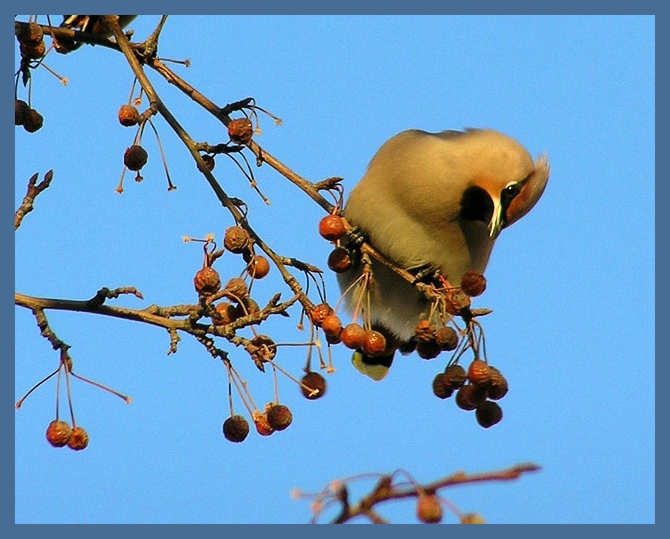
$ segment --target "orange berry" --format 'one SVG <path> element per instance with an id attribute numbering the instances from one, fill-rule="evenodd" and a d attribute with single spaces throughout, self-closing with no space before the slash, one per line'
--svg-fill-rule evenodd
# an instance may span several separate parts
<path id="1" fill-rule="evenodd" d="M 357 323 L 351 323 L 341 330 L 340 337 L 345 346 L 351 349 L 358 350 L 362 349 L 364 343 L 367 337 L 365 329 Z"/>
<path id="2" fill-rule="evenodd" d="M 490 381 L 488 387 L 488 398 L 494 400 L 498 400 L 502 398 L 507 394 L 509 387 L 507 380 L 500 372 L 498 369 L 489 365 Z"/>
<path id="3" fill-rule="evenodd" d="M 85 449 L 88 445 L 89 441 L 89 437 L 86 431 L 82 428 L 77 426 L 72 429 L 71 436 L 67 443 L 68 447 L 72 449 L 77 451 Z"/>
<path id="4" fill-rule="evenodd" d="M 245 298 L 248 294 L 248 288 L 244 280 L 236 277 L 237 278 L 231 278 L 226 285 L 225 289 L 229 294 L 233 296 L 233 299 L 240 299 Z"/>
<path id="5" fill-rule="evenodd" d="M 415 334 L 416 340 L 420 342 L 424 342 L 433 341 L 436 335 L 436 330 L 434 325 L 428 320 L 420 320 L 417 324 L 415 328 Z"/>
<path id="6" fill-rule="evenodd" d="M 247 118 L 238 118 L 230 121 L 228 125 L 228 133 L 231 140 L 232 141 L 237 144 L 247 144 L 251 141 L 253 133 L 253 127 L 251 121 Z"/>
<path id="7" fill-rule="evenodd" d="M 141 118 L 139 113 L 136 107 L 128 104 L 123 104 L 120 108 L 117 115 L 119 122 L 124 126 L 133 126 L 138 124 Z"/>
<path id="8" fill-rule="evenodd" d="M 474 359 L 470 365 L 468 371 L 468 380 L 473 384 L 482 385 L 487 384 L 490 380 L 490 373 L 488 365 L 486 362 L 480 359 Z"/>
<path id="9" fill-rule="evenodd" d="M 321 326 L 322 329 L 327 336 L 335 337 L 339 337 L 341 332 L 343 328 L 340 320 L 338 316 L 334 314 L 330 314 L 323 319 Z"/>
<path id="10" fill-rule="evenodd" d="M 210 267 L 202 267 L 196 274 L 194 278 L 194 285 L 198 294 L 205 296 L 211 295 L 217 292 L 221 288 L 221 283 L 219 275 L 217 271 Z"/>
<path id="11" fill-rule="evenodd" d="M 46 431 L 46 437 L 50 444 L 55 447 L 61 447 L 66 446 L 72 435 L 72 430 L 66 421 L 54 420 L 50 422 Z"/>
<path id="12" fill-rule="evenodd" d="M 247 267 L 247 271 L 249 275 L 256 279 L 260 279 L 264 277 L 269 273 L 270 269 L 270 265 L 268 259 L 260 255 L 254 255 L 251 259 Z"/>
<path id="13" fill-rule="evenodd" d="M 329 304 L 325 302 L 315 306 L 310 312 L 309 315 L 311 322 L 318 327 L 322 327 L 321 326 L 325 318 L 333 313 L 333 311 Z"/>
<path id="14" fill-rule="evenodd" d="M 264 436 L 269 436 L 275 431 L 268 421 L 267 413 L 262 413 L 256 410 L 253 414 L 253 420 L 258 433 Z"/>
<path id="15" fill-rule="evenodd" d="M 335 241 L 341 238 L 345 234 L 346 230 L 342 218 L 337 215 L 330 214 L 321 219 L 319 223 L 319 234 L 325 239 L 331 241 Z"/>
<path id="16" fill-rule="evenodd" d="M 439 523 L 442 519 L 442 507 L 437 497 L 433 494 L 419 494 L 417 502 L 417 517 L 421 522 L 434 524 Z"/>

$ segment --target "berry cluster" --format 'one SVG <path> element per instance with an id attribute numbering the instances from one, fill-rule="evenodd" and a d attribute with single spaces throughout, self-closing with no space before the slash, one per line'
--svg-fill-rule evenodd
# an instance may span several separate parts
<path id="1" fill-rule="evenodd" d="M 266 257 L 255 253 L 256 241 L 245 227 L 236 225 L 225 230 L 222 249 L 218 251 L 211 236 L 204 240 L 188 240 L 204 242 L 204 259 L 202 267 L 196 273 L 193 280 L 195 290 L 198 295 L 202 315 L 211 319 L 213 334 L 225 337 L 232 343 L 243 348 L 260 371 L 264 372 L 269 365 L 275 377 L 278 371 L 296 382 L 305 398 L 312 400 L 322 397 L 326 389 L 325 378 L 305 367 L 306 373 L 301 380 L 295 379 L 278 365 L 275 360 L 279 346 L 270 336 L 258 333 L 254 326 L 260 324 L 265 316 L 258 304 L 251 296 L 254 280 L 266 277 L 270 270 L 270 262 Z M 225 438 L 232 442 L 241 442 L 247 438 L 250 428 L 248 419 L 234 411 L 231 394 L 234 386 L 259 434 L 265 436 L 287 429 L 292 421 L 292 413 L 286 405 L 280 404 L 275 379 L 275 400 L 266 405 L 262 411 L 256 407 L 244 381 L 226 354 L 211 346 L 209 351 L 222 359 L 227 370 L 228 377 L 230 416 L 224 421 L 222 429 Z M 245 263 L 242 273 L 238 276 L 231 277 L 223 287 L 220 273 L 212 266 L 226 252 L 241 256 Z M 248 326 L 253 334 L 252 338 L 244 338 L 238 334 L 238 330 Z"/>
<path id="2" fill-rule="evenodd" d="M 454 287 L 441 279 L 441 286 L 433 286 L 431 290 L 433 302 L 429 317 L 418 321 L 412 338 L 407 343 L 388 342 L 385 336 L 371 327 L 368 313 L 363 325 L 356 323 L 358 308 L 353 314 L 354 321 L 344 327 L 340 320 L 330 307 L 325 303 L 318 306 L 310 314 L 312 322 L 323 330 L 330 344 L 344 343 L 347 347 L 362 353 L 370 358 L 391 355 L 396 349 L 407 356 L 415 351 L 419 357 L 427 360 L 434 359 L 443 352 L 453 352 L 447 368 L 433 379 L 433 392 L 438 398 L 446 399 L 456 392 L 456 404 L 464 410 L 475 410 L 478 423 L 487 429 L 502 420 L 502 410 L 496 402 L 506 394 L 508 389 L 507 381 L 498 370 L 479 357 L 483 342 L 483 331 L 471 308 L 471 298 L 481 295 L 486 290 L 486 278 L 477 272 L 467 272 L 462 276 L 460 286 Z M 335 272 L 344 272 L 350 269 L 357 254 L 342 245 L 340 240 L 347 234 L 347 225 L 341 217 L 331 213 L 319 222 L 319 233 L 325 239 L 334 243 L 335 247 L 328 259 L 328 267 Z M 464 352 L 471 348 L 475 356 L 467 372 L 457 363 Z M 362 282 L 361 295 L 366 293 L 367 277 L 364 269 L 361 278 Z M 459 316 L 465 323 L 465 328 L 461 329 L 455 320 Z M 420 503 L 429 503 L 421 498 Z"/>
<path id="3" fill-rule="evenodd" d="M 488 428 L 498 423 L 502 418 L 502 411 L 500 407 L 495 401 L 502 399 L 508 393 L 508 382 L 499 370 L 480 359 L 474 359 L 471 363 L 467 372 L 457 363 L 450 364 L 444 371 L 437 374 L 432 382 L 433 392 L 438 398 L 447 399 L 456 391 L 455 402 L 459 408 L 469 411 L 475 410 L 477 422 L 484 428 Z"/>
<path id="4" fill-rule="evenodd" d="M 58 368 L 32 387 L 15 405 L 16 409 L 20 409 L 24 402 L 31 393 L 50 379 L 55 376 L 57 377 L 56 392 L 56 418 L 49 423 L 46 432 L 47 441 L 55 448 L 67 446 L 71 449 L 78 451 L 87 448 L 89 441 L 89 437 L 87 431 L 76 423 L 70 389 L 70 377 L 75 378 L 113 394 L 123 399 L 127 404 L 131 402 L 130 398 L 102 384 L 95 382 L 73 372 L 73 362 L 66 348 L 62 348 L 60 354 L 60 360 Z M 62 374 L 66 377 L 66 389 L 68 405 L 72 426 L 59 418 L 60 406 L 60 380 Z"/>

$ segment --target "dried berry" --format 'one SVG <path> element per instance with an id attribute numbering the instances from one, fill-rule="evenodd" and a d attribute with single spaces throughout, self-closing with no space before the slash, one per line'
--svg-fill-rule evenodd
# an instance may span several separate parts
<path id="1" fill-rule="evenodd" d="M 225 420 L 222 427 L 224 437 L 231 442 L 239 443 L 245 440 L 249 432 L 249 425 L 246 419 L 240 415 L 233 415 Z"/>
<path id="2" fill-rule="evenodd" d="M 353 261 L 350 252 L 346 248 L 340 247 L 336 247 L 329 255 L 327 262 L 328 267 L 335 273 L 342 273 L 351 268 Z"/>
<path id="3" fill-rule="evenodd" d="M 460 289 L 450 289 L 445 296 L 445 307 L 448 313 L 454 315 L 459 315 L 462 311 L 470 306 L 471 302 L 470 297 Z"/>
<path id="4" fill-rule="evenodd" d="M 117 115 L 119 121 L 122 125 L 127 127 L 137 125 L 140 121 L 140 115 L 136 107 L 128 104 L 123 104 L 120 108 Z"/>
<path id="5" fill-rule="evenodd" d="M 30 108 L 24 120 L 23 126 L 26 131 L 32 133 L 37 131 L 42 128 L 44 121 L 42 115 L 34 109 Z"/>
<path id="6" fill-rule="evenodd" d="M 232 322 L 234 319 L 234 306 L 229 302 L 224 301 L 216 305 L 215 309 L 219 317 L 212 317 L 212 321 L 214 325 L 225 325 Z"/>
<path id="7" fill-rule="evenodd" d="M 460 518 L 460 524 L 486 524 L 485 519 L 476 513 L 465 513 Z"/>
<path id="8" fill-rule="evenodd" d="M 248 350 L 252 358 L 255 362 L 260 363 L 272 361 L 276 355 L 276 346 L 274 341 L 267 335 L 256 335 L 250 342 Z"/>
<path id="9" fill-rule="evenodd" d="M 323 376 L 316 372 L 311 371 L 302 376 L 300 388 L 303 396 L 310 400 L 315 400 L 320 398 L 325 394 L 326 388 L 326 382 Z"/>
<path id="10" fill-rule="evenodd" d="M 450 351 L 455 350 L 458 344 L 458 333 L 451 327 L 448 326 L 439 328 L 436 333 L 435 340 L 440 349 L 444 351 Z"/>
<path id="11" fill-rule="evenodd" d="M 292 414 L 288 407 L 280 404 L 275 404 L 267 411 L 267 417 L 269 425 L 275 430 L 280 431 L 284 430 L 292 423 Z"/>
<path id="12" fill-rule="evenodd" d="M 32 21 L 27 24 L 20 25 L 16 34 L 17 39 L 20 43 L 33 44 L 37 44 L 43 40 L 43 30 L 37 22 Z"/>
<path id="13" fill-rule="evenodd" d="M 468 384 L 460 387 L 456 395 L 456 402 L 459 407 L 465 410 L 472 410 L 483 404 L 486 400 L 486 388 L 472 384 Z"/>
<path id="14" fill-rule="evenodd" d="M 357 323 L 351 323 L 342 329 L 340 337 L 345 346 L 351 349 L 358 350 L 362 349 L 362 348 L 367 336 L 365 329 Z"/>
<path id="15" fill-rule="evenodd" d="M 233 309 L 233 321 L 246 316 L 252 315 L 259 312 L 260 308 L 256 302 L 252 298 L 248 297 L 244 297 Z"/>
<path id="16" fill-rule="evenodd" d="M 498 404 L 492 401 L 488 400 L 476 407 L 476 418 L 478 423 L 484 428 L 488 428 L 500 422 L 503 416 L 502 410 Z"/>
<path id="17" fill-rule="evenodd" d="M 22 57 L 32 60 L 36 60 L 41 58 L 45 55 L 46 51 L 46 46 L 43 40 L 39 42 L 34 44 L 24 43 L 20 43 L 19 49 Z"/>
<path id="18" fill-rule="evenodd" d="M 256 279 L 260 279 L 264 277 L 269 273 L 270 269 L 270 265 L 268 259 L 260 255 L 254 255 L 251 259 L 247 267 L 247 271 L 251 277 Z"/>
<path id="19" fill-rule="evenodd" d="M 230 121 L 228 125 L 228 133 L 231 140 L 232 141 L 237 144 L 248 144 L 251 140 L 253 133 L 253 127 L 251 121 L 247 118 L 239 118 Z"/>
<path id="20" fill-rule="evenodd" d="M 507 394 L 509 387 L 507 380 L 500 372 L 498 369 L 489 365 L 490 378 L 488 388 L 488 398 L 494 400 L 498 400 L 502 398 Z"/>
<path id="21" fill-rule="evenodd" d="M 262 413 L 256 410 L 253 414 L 253 419 L 257 432 L 263 436 L 269 436 L 276 430 L 269 424 L 268 420 L 267 413 Z"/>
<path id="22" fill-rule="evenodd" d="M 238 254 L 243 252 L 249 248 L 251 241 L 249 233 L 243 228 L 239 226 L 232 226 L 225 231 L 224 242 L 224 247 L 231 252 Z"/>
<path id="23" fill-rule="evenodd" d="M 445 369 L 444 374 L 444 378 L 445 384 L 453 389 L 457 389 L 461 387 L 464 383 L 466 379 L 466 373 L 462 366 L 458 365 L 451 365 Z"/>
<path id="24" fill-rule="evenodd" d="M 221 288 L 221 283 L 219 275 L 217 271 L 210 267 L 204 267 L 196 273 L 194 280 L 194 285 L 198 294 L 205 296 L 211 295 L 217 292 Z"/>
<path id="25" fill-rule="evenodd" d="M 322 327 L 321 326 L 325 318 L 330 315 L 333 314 L 333 310 L 328 303 L 325 302 L 315 306 L 310 312 L 309 315 L 311 322 L 318 327 Z"/>
<path id="26" fill-rule="evenodd" d="M 16 126 L 20 125 L 24 125 L 28 116 L 30 108 L 29 106 L 25 101 L 16 99 L 15 102 L 15 124 Z"/>
<path id="27" fill-rule="evenodd" d="M 332 345 L 336 345 L 340 343 L 341 342 L 340 331 L 337 335 L 333 335 L 325 334 L 325 338 L 328 344 Z"/>
<path id="28" fill-rule="evenodd" d="M 54 420 L 50 422 L 46 431 L 46 437 L 50 444 L 55 447 L 62 447 L 66 445 L 70 439 L 73 432 L 67 422 L 58 420 Z"/>
<path id="29" fill-rule="evenodd" d="M 366 336 L 361 348 L 361 351 L 366 355 L 372 358 L 382 356 L 386 348 L 386 339 L 383 334 L 375 330 L 370 330 L 366 332 Z"/>
<path id="30" fill-rule="evenodd" d="M 461 288 L 464 293 L 471 297 L 479 296 L 486 290 L 486 280 L 484 276 L 477 272 L 466 272 L 461 279 Z"/>
<path id="31" fill-rule="evenodd" d="M 417 324 L 415 328 L 415 337 L 418 342 L 423 342 L 434 341 L 436 336 L 436 329 L 434 325 L 428 320 L 420 320 Z"/>
<path id="32" fill-rule="evenodd" d="M 245 298 L 248 294 L 248 288 L 244 280 L 240 278 L 231 278 L 228 282 L 225 287 L 225 291 L 231 295 L 233 299 L 240 299 Z"/>
<path id="33" fill-rule="evenodd" d="M 441 399 L 445 399 L 449 397 L 453 394 L 454 389 L 448 386 L 445 382 L 444 377 L 444 373 L 438 373 L 433 380 L 432 384 L 432 388 L 433 392 L 437 397 Z"/>
<path id="34" fill-rule="evenodd" d="M 68 447 L 72 449 L 77 451 L 85 449 L 88 445 L 89 441 L 89 437 L 86 431 L 82 428 L 77 426 L 72 429 L 71 436 L 67 443 Z"/>
<path id="35" fill-rule="evenodd" d="M 124 156 L 124 163 L 127 168 L 132 171 L 138 171 L 148 162 L 148 155 L 145 149 L 139 145 L 133 145 L 126 149 Z"/>
<path id="36" fill-rule="evenodd" d="M 422 522 L 432 524 L 439 523 L 442 519 L 442 507 L 437 497 L 433 494 L 423 494 L 423 493 L 418 496 L 417 505 L 417 518 Z"/>
<path id="37" fill-rule="evenodd" d="M 335 241 L 339 239 L 344 235 L 346 231 L 344 223 L 341 217 L 331 214 L 321 219 L 319 223 L 319 234 L 325 239 L 331 241 Z"/>
<path id="38" fill-rule="evenodd" d="M 334 314 L 330 314 L 323 319 L 321 326 L 322 329 L 327 336 L 339 337 L 341 332 L 343 328 L 340 320 L 338 316 Z"/>
<path id="39" fill-rule="evenodd" d="M 472 384 L 483 385 L 488 384 L 490 380 L 490 373 L 488 365 L 486 362 L 480 359 L 474 359 L 470 365 L 468 371 L 468 379 Z"/>
<path id="40" fill-rule="evenodd" d="M 202 154 L 201 157 L 205 164 L 206 168 L 210 171 L 212 171 L 215 167 L 215 161 L 214 157 L 208 154 Z"/>
<path id="41" fill-rule="evenodd" d="M 416 350 L 419 356 L 423 359 L 428 360 L 436 358 L 440 354 L 441 350 L 436 341 L 432 340 L 433 341 L 418 341 L 416 346 Z"/>

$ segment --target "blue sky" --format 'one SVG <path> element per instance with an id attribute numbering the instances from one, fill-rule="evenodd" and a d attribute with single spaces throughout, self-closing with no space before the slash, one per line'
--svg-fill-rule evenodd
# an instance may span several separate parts
<path id="1" fill-rule="evenodd" d="M 547 151 L 552 174 L 545 195 L 531 213 L 500 236 L 487 270 L 488 290 L 476 303 L 495 312 L 483 320 L 489 358 L 511 381 L 501 424 L 484 431 L 471 415 L 432 395 L 429 384 L 447 359 L 400 358 L 385 381 L 376 384 L 354 371 L 346 348 L 334 347 L 335 368 L 324 399 L 308 403 L 288 380 L 280 378 L 280 399 L 294 411 L 291 428 L 267 438 L 252 433 L 242 445 L 223 440 L 221 424 L 228 414 L 225 370 L 186 335 L 176 355 L 167 356 L 168 335 L 153 327 L 77 313 L 47 312 L 53 330 L 70 345 L 77 372 L 133 396 L 131 406 L 75 380 L 73 389 L 77 418 L 91 436 L 90 446 L 80 453 L 50 448 L 43 433 L 54 412 L 54 383 L 43 386 L 15 416 L 15 519 L 17 523 L 300 523 L 310 519 L 309 502 L 290 499 L 291 488 L 317 492 L 331 480 L 365 472 L 405 470 L 424 482 L 462 470 L 480 473 L 532 460 L 543 469 L 516 482 L 446 489 L 442 494 L 463 511 L 476 511 L 494 523 L 650 523 L 655 521 L 654 222 L 654 39 L 654 17 L 558 16 L 170 17 L 159 48 L 160 57 L 191 60 L 191 68 L 172 68 L 220 106 L 250 96 L 285 121 L 279 128 L 263 117 L 258 144 L 312 182 L 338 175 L 350 191 L 378 147 L 389 137 L 409 127 L 429 130 L 493 127 L 517 138 L 534 155 Z M 233 219 L 219 206 L 185 150 L 160 117 L 155 120 L 177 190 L 168 192 L 153 132 L 146 130 L 144 144 L 150 155 L 141 185 L 127 177 L 124 195 L 115 194 L 124 152 L 135 132 L 118 125 L 116 111 L 129 95 L 132 76 L 119 53 L 85 46 L 70 56 L 48 55 L 47 64 L 70 81 L 65 88 L 42 68 L 34 74 L 32 103 L 45 117 L 44 129 L 32 135 L 15 130 L 15 207 L 20 203 L 29 176 L 55 168 L 54 183 L 38 200 L 15 237 L 15 290 L 35 296 L 87 299 L 101 287 L 136 286 L 146 300 L 125 297 L 113 303 L 135 308 L 193 302 L 192 276 L 202 263 L 200 247 L 182 242 L 182 236 L 222 235 Z M 316 234 L 323 211 L 268 166 L 255 170 L 261 191 L 272 201 L 267 208 L 232 164 L 218 158 L 215 174 L 228 193 L 247 201 L 251 225 L 277 252 L 325 267 L 330 246 Z M 58 359 L 25 309 L 15 309 L 15 399 L 56 367 Z M 163 100 L 196 141 L 225 142 L 223 127 L 154 74 L 149 74 Z M 272 399 L 272 378 L 257 371 L 240 350 L 228 349 L 259 404 Z M 291 319 L 268 323 L 265 332 L 287 341 L 303 341 L 296 308 Z M 415 522 L 413 503 L 397 503 L 379 509 L 392 522 Z M 284 348 L 277 357 L 283 367 L 298 374 L 305 358 L 304 349 Z M 276 272 L 256 285 L 260 301 L 283 289 Z M 151 32 L 159 17 L 142 15 L 132 26 L 138 41 Z M 217 265 L 224 276 L 240 273 L 240 261 L 226 256 Z M 340 296 L 333 274 L 325 274 L 330 301 Z"/>

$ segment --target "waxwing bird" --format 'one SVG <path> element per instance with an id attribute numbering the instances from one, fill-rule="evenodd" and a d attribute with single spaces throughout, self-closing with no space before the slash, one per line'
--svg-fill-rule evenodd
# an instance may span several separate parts
<path id="1" fill-rule="evenodd" d="M 108 37 L 112 35 L 107 29 L 103 22 L 101 15 L 63 15 L 63 20 L 59 27 L 75 29 L 84 32 L 97 34 L 103 37 Z M 64 53 L 72 52 L 80 47 L 82 43 L 59 38 L 59 52 Z M 123 29 L 134 20 L 137 15 L 119 15 L 119 24 Z"/>
<path id="2" fill-rule="evenodd" d="M 411 272 L 425 268 L 436 270 L 454 286 L 458 286 L 463 275 L 470 271 L 484 273 L 495 241 L 501 231 L 528 213 L 541 197 L 550 175 L 546 155 L 534 162 L 528 152 L 513 138 L 491 129 L 467 129 L 434 133 L 417 130 L 404 131 L 385 142 L 372 159 L 363 177 L 351 192 L 344 209 L 344 218 L 360 230 L 372 246 L 397 265 Z M 362 304 L 371 323 L 395 344 L 410 341 L 418 321 L 429 318 L 431 305 L 416 288 L 388 268 L 372 259 L 373 286 L 369 288 L 369 301 Z M 385 377 L 393 357 L 393 350 L 388 357 L 370 358 L 359 353 L 354 354 L 354 363 L 358 369 L 377 380 Z M 359 263 L 338 276 L 341 289 L 346 291 L 361 274 L 362 267 Z M 360 295 L 355 287 L 345 299 L 351 311 Z"/>

